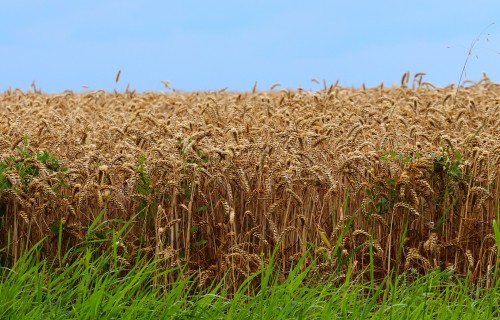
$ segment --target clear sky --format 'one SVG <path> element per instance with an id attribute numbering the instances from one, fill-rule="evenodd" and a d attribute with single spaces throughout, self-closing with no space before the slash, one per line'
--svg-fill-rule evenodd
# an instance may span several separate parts
<path id="1" fill-rule="evenodd" d="M 311 82 L 312 77 L 332 83 L 338 80 L 342 86 L 374 86 L 383 81 L 388 85 L 399 82 L 403 72 L 426 72 L 424 79 L 440 86 L 458 82 L 471 42 L 478 39 L 466 68 L 468 79 L 479 80 L 485 70 L 493 81 L 500 82 L 500 0 L 351 1 L 235 0 L 227 1 L 183 0 L 179 1 L 77 0 L 52 1 L 14 0 L 0 2 L 0 92 L 10 87 L 28 89 L 33 81 L 45 92 L 59 92 L 67 89 L 80 91 L 85 84 L 90 89 L 123 90 L 128 84 L 139 91 L 166 89 L 160 80 L 169 80 L 173 88 L 180 90 L 206 90 L 226 88 L 230 90 L 251 90 L 256 80 L 260 89 L 267 89 L 277 82 L 288 88 L 320 89 L 322 85 Z M 122 69 L 119 84 L 114 83 L 118 69 Z"/>

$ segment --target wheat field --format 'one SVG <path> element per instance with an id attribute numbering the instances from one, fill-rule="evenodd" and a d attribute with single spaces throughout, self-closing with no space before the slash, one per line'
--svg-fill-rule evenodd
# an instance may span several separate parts
<path id="1" fill-rule="evenodd" d="M 208 280 L 227 278 L 230 285 L 236 286 L 274 259 L 283 278 L 294 264 L 313 265 L 313 273 L 319 278 L 332 275 L 342 280 L 348 267 L 353 274 L 363 275 L 372 261 L 373 272 L 377 278 L 411 269 L 423 273 L 438 267 L 448 269 L 489 286 L 498 274 L 493 274 L 498 255 L 492 222 L 499 217 L 500 172 L 500 86 L 485 77 L 477 83 L 467 82 L 457 90 L 457 86 L 437 87 L 422 80 L 422 73 L 411 77 L 408 72 L 397 87 L 349 88 L 325 84 L 322 91 L 280 90 L 241 92 L 212 91 L 208 92 L 96 92 L 48 94 L 37 91 L 6 90 L 0 96 L 0 249 L 0 263 L 10 265 L 28 248 L 43 239 L 44 254 L 57 263 L 61 250 L 68 251 L 82 243 L 95 244 L 110 238 L 116 245 L 121 264 L 132 264 L 137 256 L 148 255 L 162 261 L 165 267 L 181 266 L 203 287 Z"/>

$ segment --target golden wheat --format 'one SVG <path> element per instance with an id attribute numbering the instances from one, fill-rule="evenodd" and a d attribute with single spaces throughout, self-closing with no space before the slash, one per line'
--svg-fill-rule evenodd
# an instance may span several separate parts
<path id="1" fill-rule="evenodd" d="M 457 96 L 455 86 L 439 87 L 422 80 L 424 73 L 415 74 L 410 87 L 410 73 L 404 73 L 400 86 L 367 88 L 342 88 L 336 83 L 315 92 L 289 89 L 258 91 L 256 82 L 251 92 L 232 93 L 225 90 L 202 92 L 139 93 L 128 88 L 124 93 L 98 91 L 46 94 L 39 91 L 6 90 L 0 96 L 0 214 L 2 218 L 0 245 L 6 248 L 9 234 L 12 242 L 10 252 L 0 252 L 12 264 L 23 249 L 46 237 L 44 248 L 50 258 L 55 257 L 58 245 L 53 233 L 61 226 L 63 245 L 68 248 L 87 237 L 96 237 L 86 230 L 101 212 L 107 228 L 120 228 L 118 221 L 134 219 L 130 232 L 123 234 L 119 240 L 127 249 L 120 254 L 120 263 L 127 264 L 136 255 L 154 255 L 164 261 L 164 266 L 184 265 L 189 272 L 196 272 L 199 286 L 229 271 L 234 286 L 267 262 L 274 251 L 283 274 L 304 254 L 311 243 L 320 248 L 313 252 L 318 264 L 314 269 L 320 277 L 337 272 L 345 273 L 346 265 L 337 265 L 338 253 L 352 260 L 353 273 L 365 271 L 367 248 L 373 246 L 375 268 L 381 277 L 397 264 L 424 272 L 432 267 L 453 268 L 455 273 L 470 273 L 474 280 L 486 277 L 493 267 L 497 248 L 492 241 L 492 220 L 497 217 L 500 186 L 500 113 L 499 85 L 486 78 L 465 88 Z M 398 254 L 401 243 L 405 254 Z"/>

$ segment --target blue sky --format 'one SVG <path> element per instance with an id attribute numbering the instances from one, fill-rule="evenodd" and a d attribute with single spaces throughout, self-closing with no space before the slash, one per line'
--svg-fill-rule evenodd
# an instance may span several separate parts
<path id="1" fill-rule="evenodd" d="M 218 1 L 135 1 L 119 0 L 83 1 L 77 0 L 67 1 L 3 1 L 0 14 L 0 92 L 10 87 L 28 89 L 33 81 L 45 92 L 59 92 L 67 89 L 80 91 L 85 84 L 89 89 L 122 90 L 128 85 L 140 91 L 165 89 L 160 80 L 169 80 L 173 88 L 180 90 L 212 90 L 226 87 L 230 90 L 251 90 L 256 80 L 260 89 L 267 89 L 277 82 L 288 88 L 320 89 L 321 85 L 311 82 L 312 77 L 332 83 L 338 80 L 342 86 L 374 86 L 383 81 L 388 85 L 399 82 L 403 72 L 427 72 L 426 80 L 442 86 L 458 81 L 471 43 L 485 30 L 474 48 L 466 69 L 468 79 L 479 80 L 485 70 L 493 81 L 500 82 L 500 0 L 452 1 L 421 0 L 417 1 L 294 1 L 290 0 Z M 122 69 L 119 84 L 114 83 L 118 69 Z"/>

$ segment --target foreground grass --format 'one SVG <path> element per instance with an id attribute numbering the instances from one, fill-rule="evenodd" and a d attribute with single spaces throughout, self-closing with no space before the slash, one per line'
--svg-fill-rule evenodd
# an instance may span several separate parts
<path id="1" fill-rule="evenodd" d="M 247 280 L 236 293 L 230 294 L 222 289 L 224 283 L 214 284 L 210 289 L 198 290 L 190 278 L 181 276 L 180 270 L 171 269 L 159 272 L 159 263 L 142 260 L 129 267 L 120 266 L 111 254 L 98 254 L 90 249 L 84 249 L 74 261 L 60 264 L 56 269 L 45 260 L 39 261 L 35 248 L 21 257 L 13 268 L 0 267 L 0 319 L 138 319 L 147 318 L 170 319 L 215 319 L 220 318 L 255 319 L 331 319 L 338 318 L 361 319 L 369 318 L 398 319 L 490 319 L 499 317 L 500 285 L 485 290 L 471 285 L 466 278 L 454 276 L 448 272 L 435 270 L 424 276 L 406 273 L 391 280 L 384 280 L 378 286 L 372 282 L 365 283 L 349 277 L 349 272 L 341 282 L 329 281 L 312 282 L 311 269 L 301 270 L 297 267 L 291 271 L 287 279 L 279 282 L 270 265 Z M 177 280 L 168 286 L 155 285 L 155 279 L 177 274 Z M 253 292 L 250 286 L 251 279 L 260 281 L 260 292 Z"/>

